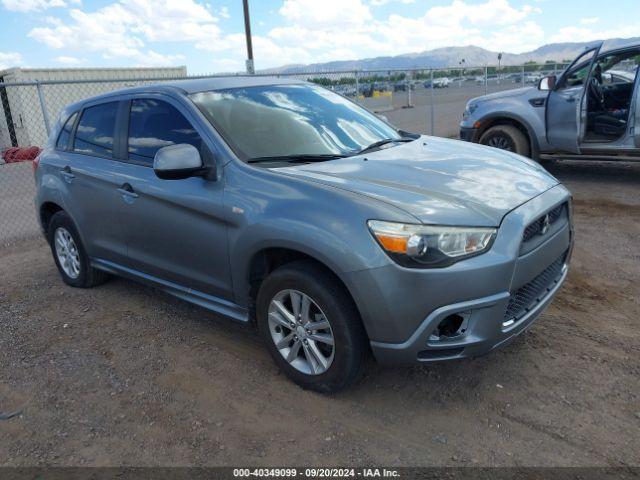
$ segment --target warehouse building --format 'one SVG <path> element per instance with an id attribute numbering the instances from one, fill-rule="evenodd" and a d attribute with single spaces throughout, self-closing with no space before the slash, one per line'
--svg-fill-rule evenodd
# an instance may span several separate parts
<path id="1" fill-rule="evenodd" d="M 163 79 L 185 77 L 187 73 L 185 66 L 164 68 L 74 68 L 48 69 L 14 68 L 0 71 L 0 151 L 13 146 L 43 146 L 47 138 L 46 121 L 53 125 L 64 106 L 82 99 L 117 89 L 153 82 Z M 2 86 L 1 83 L 26 83 L 20 86 Z M 44 82 L 38 86 L 31 84 L 35 81 Z M 47 119 L 43 112 L 43 104 Z"/>

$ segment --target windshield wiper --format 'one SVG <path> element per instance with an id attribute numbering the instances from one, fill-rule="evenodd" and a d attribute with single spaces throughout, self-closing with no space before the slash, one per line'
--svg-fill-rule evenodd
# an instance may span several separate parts
<path id="1" fill-rule="evenodd" d="M 373 143 L 366 147 L 358 151 L 356 154 L 361 154 L 380 147 L 390 143 L 403 143 L 410 142 L 416 139 L 412 138 L 388 138 Z"/>
<path id="2" fill-rule="evenodd" d="M 255 157 L 247 160 L 247 163 L 276 162 L 286 162 L 290 163 L 297 162 L 318 162 L 336 159 L 339 158 L 345 158 L 347 155 L 339 154 L 293 154 L 295 155 L 273 156 Z"/>

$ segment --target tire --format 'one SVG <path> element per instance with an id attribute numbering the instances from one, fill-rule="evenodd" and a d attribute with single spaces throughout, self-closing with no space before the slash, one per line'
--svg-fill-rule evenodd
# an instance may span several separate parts
<path id="1" fill-rule="evenodd" d="M 530 157 L 531 152 L 529 142 L 526 136 L 517 128 L 511 125 L 497 125 L 486 130 L 480 137 L 479 142 L 481 144 L 513 152 L 523 156 Z"/>
<path id="2" fill-rule="evenodd" d="M 53 215 L 49 223 L 48 232 L 47 236 L 55 262 L 64 282 L 72 287 L 83 288 L 90 288 L 104 283 L 109 277 L 107 273 L 91 267 L 90 262 L 75 225 L 69 216 L 63 211 L 59 211 Z M 61 255 L 59 255 L 59 250 L 67 252 L 68 257 L 72 257 L 77 261 L 69 263 L 61 262 Z M 71 239 L 71 242 L 67 243 L 65 249 L 58 240 L 57 235 L 63 236 L 62 241 Z"/>
<path id="3" fill-rule="evenodd" d="M 258 327 L 270 353 L 278 367 L 292 380 L 303 388 L 324 393 L 336 392 L 354 383 L 363 373 L 368 353 L 367 338 L 357 310 L 350 296 L 329 272 L 310 261 L 297 261 L 285 265 L 273 271 L 262 283 L 257 296 L 256 309 Z M 309 316 L 312 322 L 306 325 L 320 325 L 325 318 L 329 327 L 322 330 L 307 330 L 311 335 L 307 337 L 299 324 L 296 328 L 284 327 L 273 319 L 274 301 L 278 299 L 292 312 L 293 297 L 291 292 L 305 295 L 310 299 Z M 330 357 L 329 364 L 323 372 L 320 362 L 309 360 L 308 355 L 314 358 L 319 349 L 324 358 Z M 278 348 L 276 344 L 277 339 L 297 334 L 301 335 L 289 341 L 290 347 Z M 333 346 L 314 339 L 319 336 L 332 336 Z M 301 337 L 308 341 L 307 345 L 300 344 L 297 351 L 295 339 L 302 342 Z M 291 364 L 284 356 L 292 353 L 297 352 Z M 275 309 L 281 319 L 286 318 L 280 314 L 281 310 Z M 314 341 L 314 350 L 308 353 Z M 314 366 L 318 367 L 315 372 L 310 371 Z M 303 315 L 301 321 L 303 325 L 305 320 Z M 295 319 L 295 315 L 287 318 Z"/>

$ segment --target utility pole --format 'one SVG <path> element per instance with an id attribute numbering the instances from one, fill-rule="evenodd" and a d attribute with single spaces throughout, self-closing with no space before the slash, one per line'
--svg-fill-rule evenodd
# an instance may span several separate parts
<path id="1" fill-rule="evenodd" d="M 500 83 L 500 79 L 501 75 L 500 71 L 501 61 L 503 54 L 499 52 L 497 57 L 498 59 L 498 71 L 497 80 L 498 84 Z"/>
<path id="2" fill-rule="evenodd" d="M 246 40 L 247 51 L 246 70 L 248 74 L 255 74 L 253 55 L 252 43 L 249 11 L 248 0 L 243 0 L 244 19 Z"/>

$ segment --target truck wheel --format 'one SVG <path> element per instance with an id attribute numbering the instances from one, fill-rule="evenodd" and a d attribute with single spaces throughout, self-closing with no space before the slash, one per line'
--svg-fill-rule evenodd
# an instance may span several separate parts
<path id="1" fill-rule="evenodd" d="M 479 143 L 485 145 L 519 154 L 528 157 L 530 156 L 530 148 L 528 140 L 524 134 L 516 127 L 509 125 L 497 125 L 485 131 L 480 138 Z"/>
<path id="2" fill-rule="evenodd" d="M 89 288 L 104 283 L 108 278 L 108 274 L 104 272 L 91 267 L 90 262 L 72 219 L 63 211 L 59 211 L 50 219 L 48 230 L 48 239 L 56 265 L 65 283 L 71 286 L 81 288 Z"/>
<path id="3" fill-rule="evenodd" d="M 366 337 L 358 312 L 350 297 L 331 274 L 310 261 L 297 261 L 283 266 L 272 272 L 263 282 L 258 293 L 256 305 L 257 321 L 260 332 L 274 361 L 287 376 L 303 388 L 325 393 L 336 392 L 353 383 L 363 372 L 368 351 Z"/>

